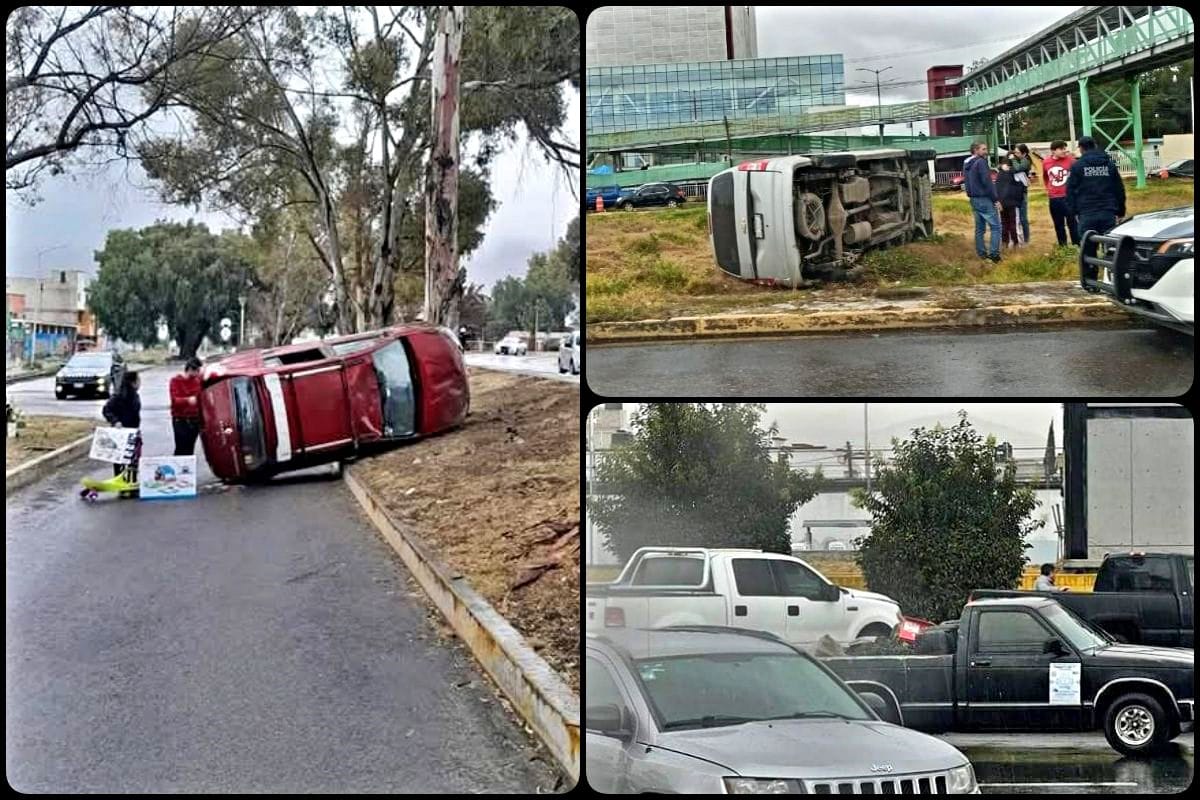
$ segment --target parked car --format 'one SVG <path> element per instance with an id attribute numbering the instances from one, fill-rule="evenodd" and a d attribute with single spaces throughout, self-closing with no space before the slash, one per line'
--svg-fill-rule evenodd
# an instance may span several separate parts
<path id="1" fill-rule="evenodd" d="M 527 355 L 527 346 L 525 342 L 515 336 L 509 335 L 494 344 L 494 354 L 499 355 Z"/>
<path id="2" fill-rule="evenodd" d="M 385 446 L 448 430 L 462 423 L 469 408 L 469 389 L 462 355 L 453 332 L 421 323 L 324 340 L 238 353 L 203 368 L 201 398 L 202 444 L 213 474 L 226 481 L 242 482 L 263 479 L 281 472 L 343 461 Z"/>
<path id="3" fill-rule="evenodd" d="M 687 198 L 682 188 L 670 183 L 659 182 L 644 184 L 629 194 L 618 199 L 615 204 L 615 208 L 631 211 L 638 207 L 660 206 L 675 207 L 685 202 Z"/>
<path id="4" fill-rule="evenodd" d="M 1159 751 L 1182 731 L 1191 729 L 1194 721 L 1193 654 L 1188 650 L 1119 644 L 1053 599 L 1040 597 L 981 599 L 966 604 L 959 622 L 929 628 L 916 638 L 916 655 L 832 657 L 823 662 L 852 686 L 880 689 L 892 703 L 890 710 L 904 726 L 930 731 L 1005 730 L 1102 730 L 1111 746 L 1125 755 L 1145 755 Z"/>
<path id="5" fill-rule="evenodd" d="M 1104 295 L 1130 312 L 1160 325 L 1194 336 L 1194 207 L 1185 206 L 1133 216 L 1104 235 L 1091 231 L 1083 233 L 1079 255 L 1080 283 L 1085 290 Z"/>
<path id="6" fill-rule="evenodd" d="M 576 375 L 580 373 L 581 345 L 580 331 L 574 331 L 562 341 L 558 354 L 558 373 L 570 373 Z"/>
<path id="7" fill-rule="evenodd" d="M 1161 168 L 1159 172 L 1160 178 L 1179 177 L 1194 178 L 1194 159 L 1182 159 L 1169 163 Z"/>
<path id="8" fill-rule="evenodd" d="M 109 397 L 119 389 L 126 369 L 124 359 L 118 354 L 111 351 L 76 352 L 55 375 L 55 395 L 57 399 L 64 399 L 72 395 L 85 395 Z"/>
<path id="9" fill-rule="evenodd" d="M 594 188 L 590 187 L 586 189 L 584 206 L 586 211 L 594 211 L 597 196 L 603 197 L 604 208 L 611 208 L 615 207 L 621 198 L 631 193 L 632 190 L 626 189 L 616 185 Z"/>
<path id="10" fill-rule="evenodd" d="M 614 635 L 646 636 L 645 629 L 682 624 L 726 625 L 771 632 L 791 643 L 805 647 L 814 646 L 825 635 L 843 644 L 864 636 L 889 635 L 903 620 L 898 604 L 884 595 L 836 586 L 798 557 L 755 550 L 649 547 L 638 549 L 613 583 L 586 585 L 586 630 Z"/>
<path id="11" fill-rule="evenodd" d="M 807 794 L 884 794 L 979 793 L 970 761 L 954 747 L 934 737 L 882 721 L 875 709 L 885 709 L 886 701 L 869 689 L 857 694 L 818 661 L 769 634 L 734 629 L 684 626 L 660 630 L 642 647 L 628 648 L 605 638 L 587 636 L 585 690 L 586 780 L 600 793 Z"/>
<path id="12" fill-rule="evenodd" d="M 736 278 L 761 284 L 800 288 L 808 281 L 838 279 L 859 274 L 861 257 L 869 250 L 929 237 L 933 232 L 932 199 L 928 164 L 935 154 L 932 150 L 877 149 L 852 152 L 778 157 L 748 162 L 714 175 L 707 188 L 710 244 L 718 268 Z"/>
<path id="13" fill-rule="evenodd" d="M 828 543 L 826 549 L 830 551 L 846 551 L 848 548 L 845 542 L 838 540 L 833 540 Z"/>
<path id="14" fill-rule="evenodd" d="M 1092 592 L 1046 592 L 983 590 L 972 592 L 971 598 L 1042 596 L 1051 596 L 1072 611 L 1103 630 L 1118 642 L 1173 647 L 1194 647 L 1194 555 L 1151 553 L 1108 554 L 1101 563 Z"/>

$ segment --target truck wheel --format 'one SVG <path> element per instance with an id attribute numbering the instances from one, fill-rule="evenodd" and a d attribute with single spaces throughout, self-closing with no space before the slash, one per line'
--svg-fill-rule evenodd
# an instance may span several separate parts
<path id="1" fill-rule="evenodd" d="M 890 637 L 893 629 L 882 623 L 872 623 L 861 630 L 856 638 L 869 637 Z"/>
<path id="2" fill-rule="evenodd" d="M 1135 693 L 1121 696 L 1107 710 L 1104 720 L 1104 731 L 1106 739 L 1113 748 L 1124 755 L 1135 756 L 1150 754 L 1164 747 L 1169 740 L 1170 726 L 1167 715 L 1159 701 L 1149 694 Z"/>

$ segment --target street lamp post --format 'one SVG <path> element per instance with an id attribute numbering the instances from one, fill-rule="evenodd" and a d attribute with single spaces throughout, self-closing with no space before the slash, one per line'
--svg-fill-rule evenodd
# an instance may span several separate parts
<path id="1" fill-rule="evenodd" d="M 38 324 L 42 311 L 42 296 L 44 289 L 44 278 L 42 275 L 42 255 L 49 252 L 66 247 L 65 243 L 44 249 L 37 253 L 39 282 L 38 285 L 39 290 L 38 307 L 37 315 L 33 322 L 33 334 L 30 353 L 30 365 L 36 359 L 37 334 Z"/>
<path id="2" fill-rule="evenodd" d="M 239 348 L 244 348 L 244 339 L 245 305 L 246 299 L 245 295 L 239 295 L 240 316 L 239 329 L 239 335 L 238 344 Z"/>
<path id="3" fill-rule="evenodd" d="M 874 70 L 866 68 L 859 68 L 855 71 L 865 71 L 874 73 L 876 78 L 877 98 L 877 111 L 879 115 L 879 142 L 882 146 L 884 135 L 884 125 L 882 115 L 881 92 L 879 76 L 882 72 L 893 68 L 891 66 L 878 70 Z"/>
<path id="4" fill-rule="evenodd" d="M 866 489 L 868 496 L 871 492 L 871 456 L 869 442 L 868 404 L 864 402 L 864 430 L 866 485 Z"/>

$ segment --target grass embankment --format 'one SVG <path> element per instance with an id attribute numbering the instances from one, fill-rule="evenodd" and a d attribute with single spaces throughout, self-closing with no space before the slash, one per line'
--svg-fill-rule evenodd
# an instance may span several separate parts
<path id="1" fill-rule="evenodd" d="M 6 471 L 59 448 L 90 434 L 97 424 L 94 420 L 76 419 L 54 416 L 25 416 L 25 427 L 20 428 L 18 437 L 6 439 Z"/>
<path id="2" fill-rule="evenodd" d="M 828 299 L 874 293 L 883 287 L 954 286 L 1068 280 L 1076 276 L 1077 248 L 1057 246 L 1045 191 L 1035 186 L 1030 195 L 1031 244 L 1014 251 L 1005 250 L 999 265 L 979 259 L 974 253 L 974 224 L 967 198 L 960 192 L 933 195 L 935 231 L 933 239 L 869 253 L 864 259 L 865 273 L 856 283 L 825 286 L 817 290 L 784 290 L 750 286 L 717 271 L 709 247 L 705 204 L 697 203 L 681 209 L 627 213 L 589 214 L 586 219 L 586 305 L 588 322 L 642 319 L 718 312 L 751 306 L 800 301 L 808 297 Z M 1193 182 L 1153 180 L 1140 191 L 1127 182 L 1128 214 L 1194 204 Z"/>

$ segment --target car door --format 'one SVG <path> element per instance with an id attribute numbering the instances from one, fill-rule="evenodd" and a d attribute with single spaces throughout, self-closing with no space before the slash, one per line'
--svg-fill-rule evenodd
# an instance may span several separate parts
<path id="1" fill-rule="evenodd" d="M 728 608 L 727 617 L 729 625 L 783 635 L 786 628 L 784 620 L 785 601 L 780 595 L 770 559 L 749 556 L 729 558 L 730 585 L 732 590 L 726 600 Z"/>
<path id="2" fill-rule="evenodd" d="M 770 562 L 785 605 L 785 638 L 791 643 L 804 645 L 814 643 L 826 634 L 839 641 L 845 641 L 848 637 L 845 631 L 844 595 L 838 590 L 836 599 L 829 599 L 828 583 L 812 570 L 799 562 L 781 559 L 775 559 Z"/>
<path id="3" fill-rule="evenodd" d="M 1194 556 L 1184 556 L 1179 559 L 1178 571 L 1180 618 L 1180 646 L 1190 648 L 1194 647 Z"/>
<path id="4" fill-rule="evenodd" d="M 594 790 L 604 793 L 622 793 L 628 784 L 630 763 L 627 749 L 633 742 L 624 741 L 610 734 L 596 731 L 587 727 L 588 720 L 594 716 L 590 711 L 600 706 L 614 706 L 627 709 L 631 720 L 633 716 L 632 704 L 616 680 L 612 663 L 599 652 L 589 651 L 586 661 L 584 724 L 585 728 L 585 770 L 586 780 Z"/>
<path id="5" fill-rule="evenodd" d="M 659 184 L 653 187 L 651 191 L 651 202 L 655 205 L 665 205 L 670 195 L 667 185 Z"/>
<path id="6" fill-rule="evenodd" d="M 292 441 L 296 443 L 295 452 L 300 455 L 312 455 L 353 445 L 354 440 L 344 362 L 340 358 L 323 360 L 305 364 L 298 364 L 280 375 L 291 396 L 289 425 Z"/>
<path id="7" fill-rule="evenodd" d="M 967 664 L 966 681 L 966 718 L 972 727 L 992 729 L 1057 729 L 1077 727 L 1082 718 L 1082 666 L 1079 654 L 1033 611 L 1021 608 L 998 608 L 978 611 Z M 1046 643 L 1054 638 L 1061 641 L 1066 654 L 1045 651 Z M 1072 681 L 1067 679 L 1073 674 L 1080 676 Z M 1074 691 L 1062 691 L 1069 684 Z M 1056 691 L 1050 687 L 1054 679 Z"/>

